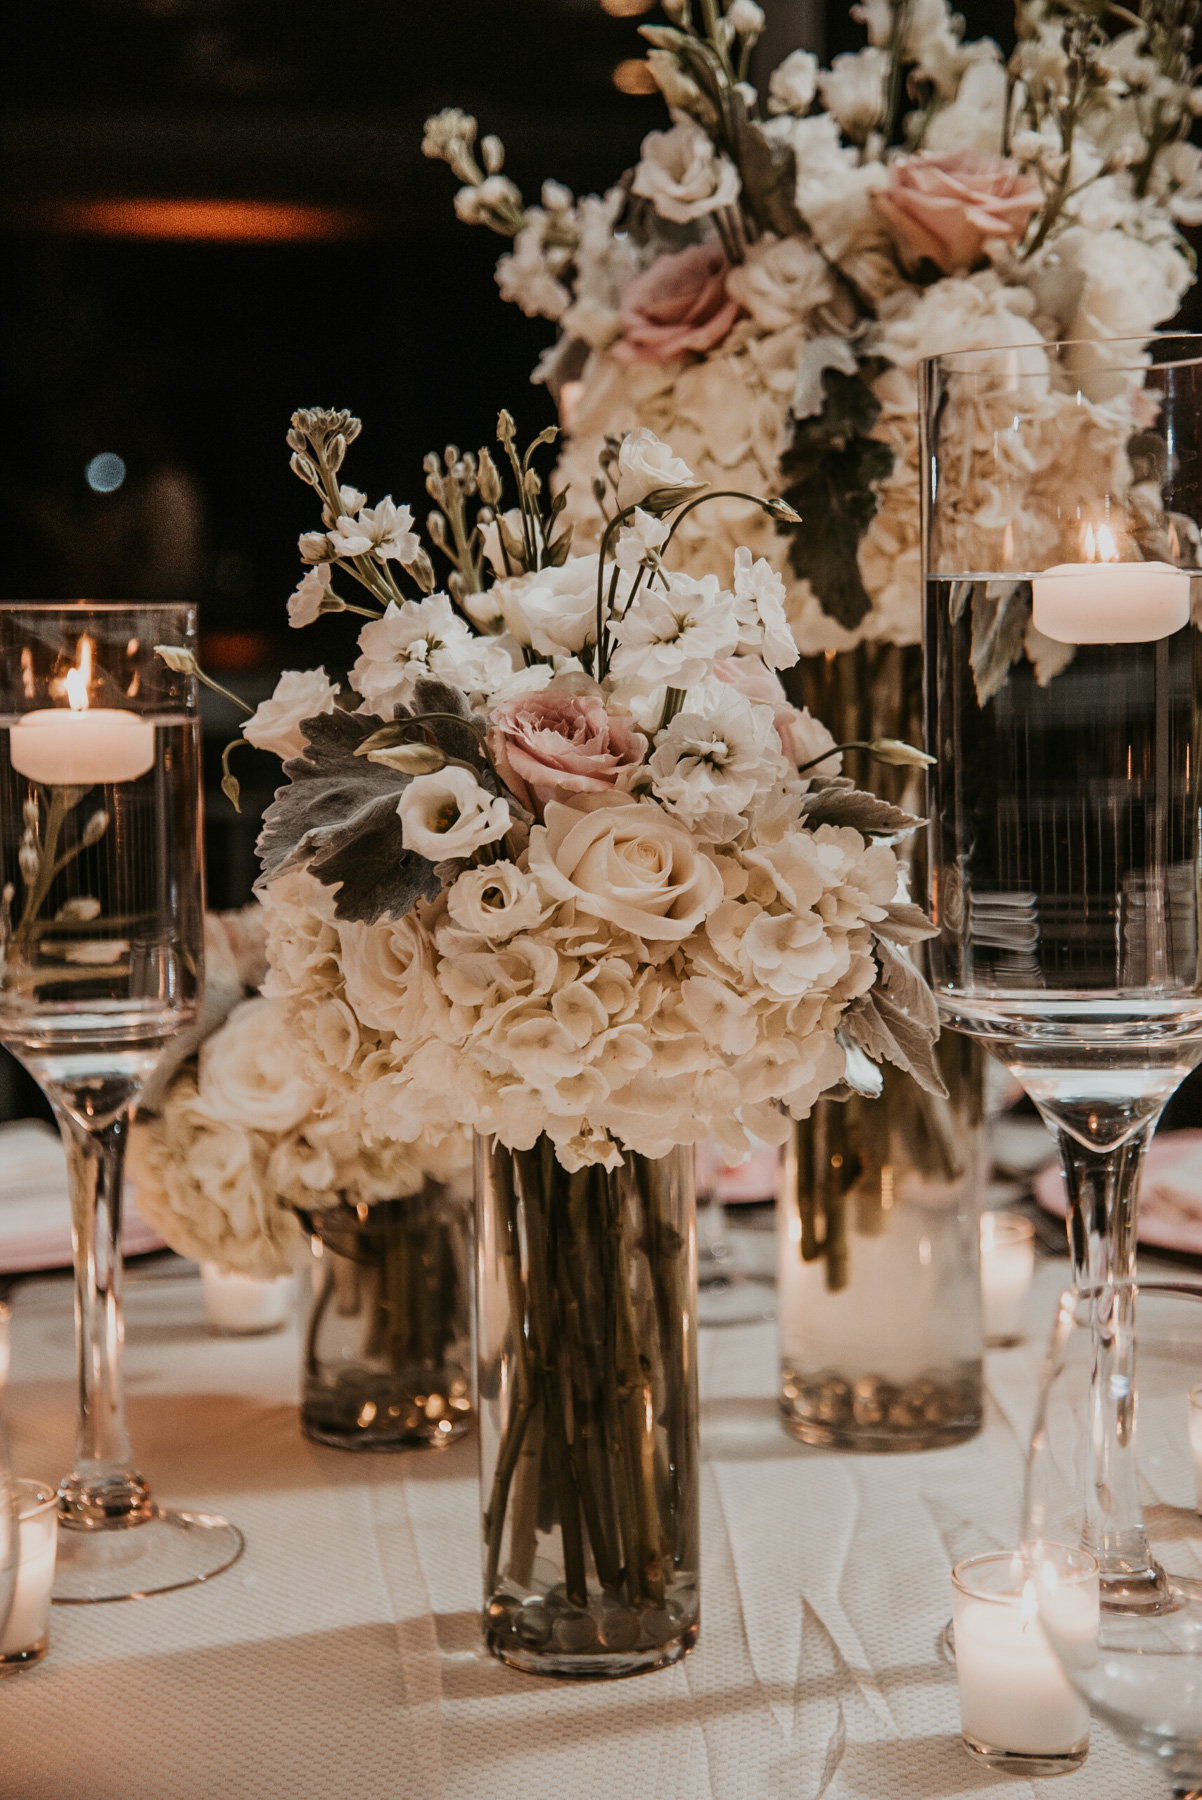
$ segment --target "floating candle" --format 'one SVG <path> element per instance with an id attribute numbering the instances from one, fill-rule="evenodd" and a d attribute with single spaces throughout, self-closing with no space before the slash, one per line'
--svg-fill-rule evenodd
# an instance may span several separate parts
<path id="1" fill-rule="evenodd" d="M 148 772 L 155 758 L 154 724 L 127 709 L 90 707 L 88 689 L 91 661 L 90 640 L 81 640 L 79 664 L 67 672 L 65 687 L 69 706 L 35 710 L 25 715 L 10 729 L 10 759 L 15 770 L 29 779 L 51 785 L 80 786 L 130 781 Z"/>
<path id="2" fill-rule="evenodd" d="M 294 1298 L 294 1278 L 287 1275 L 278 1278 L 260 1279 L 234 1272 L 228 1273 L 212 1264 L 201 1264 L 206 1324 L 211 1335 L 260 1335 L 279 1330 L 287 1321 Z"/>
<path id="3" fill-rule="evenodd" d="M 19 1568 L 11 1611 L 0 1637 L 0 1669 L 28 1666 L 44 1658 L 48 1643 L 51 1609 L 51 1593 L 55 1573 L 57 1529 L 57 1497 L 53 1490 L 36 1482 L 21 1479 L 16 1485 L 19 1517 Z"/>
<path id="4" fill-rule="evenodd" d="M 1046 637 L 1069 644 L 1152 642 L 1170 635 L 1188 623 L 1190 615 L 1190 572 L 1163 561 L 1120 561 L 1112 531 L 1103 523 L 1096 532 L 1088 525 L 1082 539 L 1084 561 L 1055 565 L 1032 578 L 1032 624 Z"/>

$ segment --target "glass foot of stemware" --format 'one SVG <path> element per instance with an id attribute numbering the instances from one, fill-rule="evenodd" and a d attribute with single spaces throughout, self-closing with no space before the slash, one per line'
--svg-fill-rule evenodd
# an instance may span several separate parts
<path id="1" fill-rule="evenodd" d="M 230 1567 L 241 1555 L 245 1544 L 240 1530 L 218 1515 L 155 1507 L 145 1522 L 115 1529 L 80 1529 L 60 1520 L 55 1581 L 52 1596 L 56 1603 L 83 1604 L 142 1598 L 202 1583 Z"/>

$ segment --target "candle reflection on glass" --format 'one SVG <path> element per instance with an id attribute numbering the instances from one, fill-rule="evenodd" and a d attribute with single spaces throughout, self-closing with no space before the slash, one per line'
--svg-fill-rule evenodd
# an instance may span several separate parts
<path id="1" fill-rule="evenodd" d="M 1024 1304 L 1034 1271 L 1034 1231 L 1030 1220 L 1019 1215 L 984 1212 L 981 1217 L 981 1277 L 984 1331 L 987 1344 L 996 1345 L 1014 1344 L 1022 1338 Z"/>

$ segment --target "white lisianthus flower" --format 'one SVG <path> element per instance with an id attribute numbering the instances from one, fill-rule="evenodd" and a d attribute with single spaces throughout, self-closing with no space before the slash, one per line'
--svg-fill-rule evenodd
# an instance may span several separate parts
<path id="1" fill-rule="evenodd" d="M 820 72 L 817 77 L 817 84 L 824 105 L 851 138 L 862 141 L 880 121 L 884 107 L 886 82 L 890 67 L 890 56 L 885 49 L 871 45 L 858 52 L 842 54 L 834 57 L 831 70 Z"/>
<path id="2" fill-rule="evenodd" d="M 303 720 L 333 711 L 339 686 L 330 682 L 324 668 L 305 671 L 286 671 L 282 673 L 271 698 L 261 703 L 243 727 L 243 737 L 257 748 L 274 752 L 284 761 L 302 754 L 307 745 L 300 727 Z"/>
<path id="3" fill-rule="evenodd" d="M 751 35 L 758 36 L 764 30 L 765 16 L 763 9 L 753 0 L 731 0 L 725 16 L 729 27 L 740 37 Z"/>
<path id="4" fill-rule="evenodd" d="M 320 614 L 329 596 L 332 570 L 329 562 L 324 562 L 308 569 L 286 604 L 291 627 L 298 628 L 311 624 Z"/>
<path id="5" fill-rule="evenodd" d="M 351 687 L 363 697 L 366 710 L 388 715 L 396 704 L 409 704 L 419 679 L 428 675 L 456 684 L 466 692 L 488 687 L 493 679 L 502 681 L 512 668 L 508 653 L 495 639 L 476 637 L 464 620 L 455 613 L 448 595 L 438 592 L 419 601 L 390 602 L 382 618 L 365 625 L 358 638 L 361 653 L 350 674 Z"/>
<path id="6" fill-rule="evenodd" d="M 676 488 L 685 489 L 696 485 L 695 478 L 689 466 L 648 428 L 643 426 L 625 436 L 619 449 L 617 498 L 619 509 L 624 510 L 643 501 L 651 494 Z"/>
<path id="7" fill-rule="evenodd" d="M 644 139 L 631 191 L 651 201 L 662 218 L 685 225 L 718 209 L 736 204 L 742 185 L 735 164 L 718 154 L 708 133 L 691 119 L 683 119 L 666 132 L 650 132 Z"/>
<path id="8" fill-rule="evenodd" d="M 737 836 L 744 822 L 741 816 L 759 792 L 765 792 L 786 773 L 772 707 L 752 703 L 729 684 L 709 680 L 690 690 L 686 705 L 659 735 L 649 765 L 653 790 L 659 800 L 681 820 L 716 841 Z"/>
<path id="9" fill-rule="evenodd" d="M 356 519 L 342 514 L 330 534 L 330 540 L 338 555 L 349 557 L 370 555 L 382 561 L 395 560 L 406 566 L 414 560 L 420 547 L 420 539 L 412 530 L 412 512 L 408 506 L 398 507 L 387 497 L 374 508 L 360 506 Z"/>
<path id="10" fill-rule="evenodd" d="M 660 686 L 686 688 L 708 677 L 716 661 L 734 654 L 740 633 L 733 598 L 711 574 L 698 579 L 674 571 L 667 587 L 644 587 L 628 611 L 612 626 L 617 645 L 610 662 L 610 674 L 629 693 L 647 693 Z"/>
<path id="11" fill-rule="evenodd" d="M 415 777 L 406 788 L 396 809 L 402 823 L 403 846 L 435 862 L 469 856 L 480 846 L 500 839 L 510 826 L 510 808 L 505 798 L 488 795 L 469 770 L 453 765 L 433 774 Z"/>
<path id="12" fill-rule="evenodd" d="M 498 601 L 506 626 L 518 644 L 545 656 L 575 655 L 596 639 L 598 557 L 596 553 L 581 557 L 570 557 L 560 566 L 540 570 L 498 582 L 491 591 Z"/>
<path id="13" fill-rule="evenodd" d="M 667 523 L 638 507 L 631 521 L 620 529 L 614 553 L 614 561 L 626 574 L 634 576 L 642 564 L 658 560 L 655 554 L 662 547 L 668 536 L 670 528 Z"/>
<path id="14" fill-rule="evenodd" d="M 767 108 L 770 114 L 803 114 L 808 111 L 816 95 L 819 60 L 812 52 L 799 49 L 789 54 L 770 76 Z"/>
<path id="15" fill-rule="evenodd" d="M 518 933 L 534 929 L 545 920 L 547 909 L 530 876 L 511 861 L 501 861 L 486 866 L 464 870 L 447 894 L 447 908 L 451 919 L 461 929 L 493 942 L 505 941 Z"/>
<path id="16" fill-rule="evenodd" d="M 740 546 L 735 553 L 734 589 L 739 630 L 739 651 L 758 653 L 766 665 L 773 670 L 792 666 L 798 659 L 798 650 L 788 625 L 784 609 L 786 594 L 784 583 L 766 559 L 761 557 L 753 563 L 750 550 Z"/>

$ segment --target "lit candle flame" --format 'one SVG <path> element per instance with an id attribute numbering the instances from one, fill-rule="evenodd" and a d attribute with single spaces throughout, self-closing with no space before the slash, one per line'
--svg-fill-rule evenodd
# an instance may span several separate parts
<path id="1" fill-rule="evenodd" d="M 1113 533 L 1108 525 L 1104 522 L 1097 527 L 1096 533 L 1092 524 L 1087 523 L 1082 538 L 1082 547 L 1085 560 L 1091 562 L 1113 563 L 1119 561 L 1119 554 Z"/>
<path id="2" fill-rule="evenodd" d="M 79 640 L 79 652 L 77 665 L 68 671 L 66 677 L 66 688 L 69 705 L 73 712 L 87 710 L 89 703 L 89 690 L 92 668 L 92 647 L 90 638 L 85 635 Z"/>

